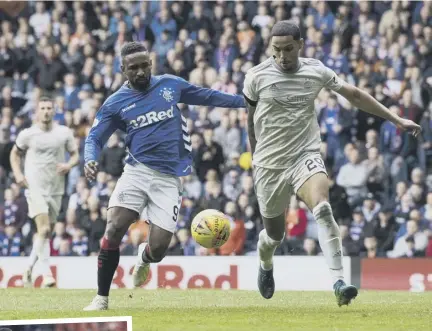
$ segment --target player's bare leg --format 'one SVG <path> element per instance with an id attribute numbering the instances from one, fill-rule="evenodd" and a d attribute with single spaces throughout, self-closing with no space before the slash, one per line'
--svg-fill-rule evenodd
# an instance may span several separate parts
<path id="1" fill-rule="evenodd" d="M 258 278 L 258 287 L 262 296 L 267 299 L 269 299 L 273 296 L 275 289 L 275 285 L 273 275 L 273 256 L 276 249 L 283 240 L 285 232 L 285 214 L 282 214 L 276 217 L 270 218 L 262 217 L 264 225 L 264 229 L 259 233 L 258 248 L 258 253 L 260 262 Z"/>
<path id="2" fill-rule="evenodd" d="M 23 278 L 24 286 L 28 287 L 32 285 L 32 271 L 34 266 L 39 259 L 42 269 L 43 280 L 42 287 L 52 287 L 55 285 L 55 281 L 52 275 L 49 262 L 50 252 L 50 248 L 49 237 L 51 233 L 51 228 L 50 224 L 49 215 L 44 213 L 45 214 L 40 214 L 35 217 L 35 221 L 37 229 L 37 233 L 34 240 L 32 250 L 29 259 L 29 263 L 28 267 L 24 273 Z"/>
<path id="3" fill-rule="evenodd" d="M 162 228 L 154 224 L 151 224 L 149 234 L 148 242 L 142 243 L 139 247 L 138 253 L 137 262 L 134 268 L 133 273 L 134 286 L 139 287 L 143 285 L 147 279 L 149 273 L 150 267 L 150 263 L 157 263 L 161 261 L 165 256 L 170 243 L 172 239 L 173 233 Z"/>
<path id="4" fill-rule="evenodd" d="M 111 283 L 119 263 L 120 255 L 119 247 L 123 238 L 131 224 L 137 220 L 139 215 L 136 211 L 121 207 L 113 207 L 108 210 L 108 220 L 104 236 L 102 240 L 101 247 L 98 258 L 98 291 L 97 295 L 93 300 L 91 304 L 83 309 L 88 311 L 95 310 L 108 310 L 108 299 Z"/>
<path id="5" fill-rule="evenodd" d="M 329 187 L 327 175 L 322 172 L 315 174 L 306 181 L 300 188 L 297 193 L 298 196 L 308 207 L 312 211 L 318 226 L 318 232 L 319 242 L 334 282 L 334 288 L 337 301 L 339 306 L 343 305 L 347 305 L 357 296 L 358 292 L 357 288 L 351 285 L 345 285 L 344 278 L 342 246 L 339 228 L 333 216 L 332 210 L 328 201 Z"/>

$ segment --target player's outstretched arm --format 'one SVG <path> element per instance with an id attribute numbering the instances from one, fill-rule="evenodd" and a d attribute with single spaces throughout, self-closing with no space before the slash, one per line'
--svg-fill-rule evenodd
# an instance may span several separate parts
<path id="1" fill-rule="evenodd" d="M 218 107 L 227 108 L 245 108 L 245 104 L 242 96 L 230 94 L 211 89 L 196 86 L 182 79 L 183 87 L 181 92 L 180 103 L 184 103 L 190 105 L 197 105 Z"/>
<path id="2" fill-rule="evenodd" d="M 86 138 L 84 151 L 85 167 L 84 169 L 86 178 L 91 181 L 96 179 L 96 175 L 98 170 L 98 161 L 101 150 L 111 136 L 118 128 L 115 121 L 115 113 L 111 111 L 103 105 L 98 112 L 89 133 L 88 137 Z"/>
<path id="3" fill-rule="evenodd" d="M 19 133 L 16 139 L 15 144 L 12 149 L 10 155 L 10 161 L 11 167 L 16 183 L 22 187 L 28 187 L 28 184 L 24 175 L 21 169 L 22 169 L 21 163 L 22 161 L 22 157 L 28 148 L 30 139 L 29 130 L 25 129 Z"/>
<path id="4" fill-rule="evenodd" d="M 72 131 L 68 129 L 67 146 L 66 146 L 70 157 L 67 163 L 61 163 L 57 164 L 57 170 L 58 174 L 63 175 L 67 174 L 71 169 L 79 163 L 79 155 L 78 148 L 75 143 L 75 139 Z"/>
<path id="5" fill-rule="evenodd" d="M 351 104 L 360 109 L 371 114 L 375 115 L 390 121 L 396 125 L 399 128 L 405 131 L 408 131 L 416 137 L 421 131 L 421 127 L 417 124 L 410 120 L 402 118 L 392 112 L 386 107 L 380 103 L 370 95 L 356 87 L 345 82 L 340 89 L 336 91 L 338 93 L 346 98 Z"/>
<path id="6" fill-rule="evenodd" d="M 246 74 L 244 83 L 243 92 L 246 107 L 248 111 L 248 134 L 251 150 L 252 155 L 254 154 L 257 142 L 255 134 L 254 126 L 254 122 L 253 120 L 256 108 L 259 98 L 256 87 L 255 78 L 252 72 L 248 71 Z"/>
<path id="7" fill-rule="evenodd" d="M 252 155 L 254 154 L 257 142 L 256 139 L 254 127 L 254 123 L 253 119 L 255 112 L 257 103 L 249 99 L 245 96 L 244 96 L 246 107 L 248 111 L 247 124 L 248 122 L 248 134 L 251 150 Z"/>
<path id="8" fill-rule="evenodd" d="M 16 143 L 12 149 L 10 155 L 10 162 L 12 170 L 16 183 L 22 187 L 28 187 L 28 185 L 24 175 L 22 172 L 21 162 L 24 151 L 17 147 Z"/>

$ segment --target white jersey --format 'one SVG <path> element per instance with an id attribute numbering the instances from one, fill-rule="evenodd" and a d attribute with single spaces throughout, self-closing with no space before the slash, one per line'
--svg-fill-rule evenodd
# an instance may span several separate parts
<path id="1" fill-rule="evenodd" d="M 16 142 L 17 147 L 21 150 L 26 151 L 24 169 L 24 174 L 28 184 L 29 190 L 45 196 L 63 195 L 65 188 L 65 177 L 58 174 L 56 168 L 58 163 L 64 163 L 66 159 L 66 151 L 69 152 L 76 150 L 74 137 L 72 130 L 65 126 L 53 124 L 51 131 L 43 131 L 38 125 L 34 125 L 20 132 L 17 137 Z"/>
<path id="2" fill-rule="evenodd" d="M 255 153 L 253 157 L 253 164 L 262 167 L 276 169 L 286 169 L 304 152 L 319 152 L 321 143 L 320 130 L 317 119 L 314 102 L 321 89 L 325 87 L 337 92 L 342 87 L 344 83 L 332 70 L 328 68 L 319 60 L 307 58 L 299 58 L 300 64 L 299 69 L 293 73 L 287 73 L 282 70 L 272 57 L 262 63 L 250 69 L 247 73 L 245 79 L 243 93 L 249 99 L 258 103 L 253 117 L 255 134 L 257 142 Z"/>

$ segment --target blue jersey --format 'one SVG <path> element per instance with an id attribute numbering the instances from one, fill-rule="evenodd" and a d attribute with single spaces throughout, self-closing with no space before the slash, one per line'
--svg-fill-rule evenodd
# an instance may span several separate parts
<path id="1" fill-rule="evenodd" d="M 126 162 L 132 164 L 139 162 L 162 173 L 178 176 L 185 176 L 190 174 L 192 165 L 191 142 L 185 119 L 176 103 L 231 108 L 245 108 L 244 99 L 239 95 L 233 95 L 192 85 L 184 79 L 171 75 L 152 76 L 148 89 L 142 92 L 132 89 L 125 84 L 105 101 L 97 113 L 92 127 L 86 140 L 84 157 L 86 163 L 90 161 L 97 161 L 101 150 L 109 138 L 117 129 L 126 133 L 126 146 L 129 152 Z"/>

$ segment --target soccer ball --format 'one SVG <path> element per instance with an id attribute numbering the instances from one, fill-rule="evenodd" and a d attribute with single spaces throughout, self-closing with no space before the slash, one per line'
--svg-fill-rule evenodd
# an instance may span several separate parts
<path id="1" fill-rule="evenodd" d="M 223 245 L 228 239 L 230 235 L 230 218 L 221 212 L 217 210 L 211 209 L 207 209 L 197 214 L 194 218 L 191 225 L 191 232 L 192 236 L 197 243 L 206 248 L 217 248 Z"/>

